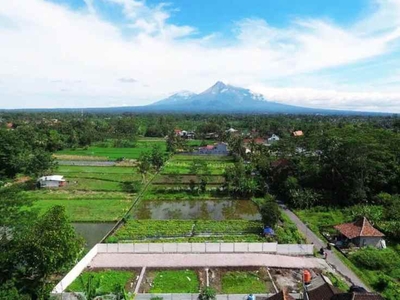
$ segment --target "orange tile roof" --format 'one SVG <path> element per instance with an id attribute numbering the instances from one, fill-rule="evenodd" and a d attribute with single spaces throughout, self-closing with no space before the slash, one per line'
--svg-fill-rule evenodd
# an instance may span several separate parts
<path id="1" fill-rule="evenodd" d="M 367 219 L 367 218 L 364 217 L 352 223 L 347 223 L 334 226 L 335 230 L 336 229 L 342 234 L 348 238 L 351 239 L 358 237 L 382 237 L 385 235 L 379 231 L 380 230 L 375 229 Z"/>
<path id="2" fill-rule="evenodd" d="M 294 131 L 293 134 L 295 136 L 303 136 L 304 135 L 303 131 L 299 130 L 298 131 Z"/>

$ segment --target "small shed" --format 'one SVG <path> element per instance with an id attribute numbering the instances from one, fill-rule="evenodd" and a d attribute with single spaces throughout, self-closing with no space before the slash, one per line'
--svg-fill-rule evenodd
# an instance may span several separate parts
<path id="1" fill-rule="evenodd" d="M 263 231 L 264 236 L 268 237 L 269 236 L 274 236 L 275 234 L 274 230 L 270 227 L 265 227 Z"/>
<path id="2" fill-rule="evenodd" d="M 37 181 L 38 187 L 43 188 L 57 188 L 62 187 L 66 185 L 66 181 L 62 175 L 48 175 L 50 176 L 46 176 L 40 177 Z"/>
<path id="3" fill-rule="evenodd" d="M 354 222 L 350 223 L 346 223 L 334 226 L 335 229 L 339 231 L 339 242 L 342 242 L 344 244 L 352 243 L 359 247 L 369 246 L 373 246 L 378 248 L 382 248 L 385 243 L 383 239 L 385 235 L 381 232 L 373 227 L 366 217 L 363 217 Z"/>

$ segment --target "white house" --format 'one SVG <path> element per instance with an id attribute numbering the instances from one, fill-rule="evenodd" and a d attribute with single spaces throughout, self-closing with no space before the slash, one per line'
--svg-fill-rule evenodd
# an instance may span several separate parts
<path id="1" fill-rule="evenodd" d="M 37 181 L 39 187 L 42 188 L 56 188 L 61 187 L 66 185 L 66 181 L 62 175 L 49 175 L 51 176 L 46 176 L 40 177 Z"/>
<path id="2" fill-rule="evenodd" d="M 239 131 L 233 128 L 231 128 L 225 131 L 228 133 L 235 133 Z"/>
<path id="3" fill-rule="evenodd" d="M 273 144 L 273 143 L 278 141 L 280 140 L 279 136 L 278 136 L 274 134 L 272 134 L 272 136 L 268 138 L 268 144 Z"/>

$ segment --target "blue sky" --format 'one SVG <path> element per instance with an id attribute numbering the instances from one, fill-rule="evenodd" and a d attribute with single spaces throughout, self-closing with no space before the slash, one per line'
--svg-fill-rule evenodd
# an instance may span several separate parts
<path id="1" fill-rule="evenodd" d="M 261 93 L 269 100 L 303 106 L 343 109 L 400 112 L 400 0 L 246 0 L 177 0 L 167 1 L 147 0 L 14 0 L 3 3 L 0 9 L 0 59 L 2 63 L 0 70 L 0 108 L 39 107 L 80 107 L 141 105 L 153 102 L 181 90 L 200 92 L 219 80 Z"/>

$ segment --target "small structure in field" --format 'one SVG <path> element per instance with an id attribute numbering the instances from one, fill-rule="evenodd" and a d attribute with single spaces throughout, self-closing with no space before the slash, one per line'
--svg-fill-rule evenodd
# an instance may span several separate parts
<path id="1" fill-rule="evenodd" d="M 208 145 L 204 147 L 200 147 L 198 150 L 197 154 L 216 155 L 227 155 L 229 154 L 228 145 L 225 143 L 220 142 L 213 145 Z"/>
<path id="2" fill-rule="evenodd" d="M 383 239 L 384 235 L 379 230 L 375 229 L 367 219 L 364 217 L 354 222 L 342 224 L 333 227 L 339 232 L 338 240 L 337 244 L 342 245 L 346 245 L 352 243 L 359 247 L 369 246 L 373 246 L 379 248 L 385 248 L 385 243 Z"/>
<path id="3" fill-rule="evenodd" d="M 274 230 L 270 227 L 265 227 L 263 231 L 264 236 L 267 237 L 271 237 L 275 235 L 275 234 Z"/>
<path id="4" fill-rule="evenodd" d="M 305 136 L 304 135 L 303 131 L 299 130 L 297 131 L 295 131 L 291 134 L 293 134 L 293 136 L 297 137 L 301 136 Z"/>
<path id="5" fill-rule="evenodd" d="M 49 175 L 51 176 L 46 176 L 40 177 L 37 181 L 37 183 L 38 187 L 43 188 L 57 188 L 62 187 L 66 185 L 66 181 L 62 175 Z"/>

